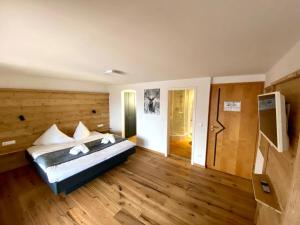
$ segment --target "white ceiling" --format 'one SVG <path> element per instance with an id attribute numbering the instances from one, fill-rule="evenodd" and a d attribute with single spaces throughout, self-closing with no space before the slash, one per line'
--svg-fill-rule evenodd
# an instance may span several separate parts
<path id="1" fill-rule="evenodd" d="M 20 68 L 24 68 L 27 72 L 31 70 L 37 75 L 96 81 L 115 84 L 186 78 L 204 76 L 222 76 L 227 75 L 264 73 L 290 48 L 300 39 L 300 0 L 294 0 L 149 0 L 59 0 L 0 0 L 0 65 Z M 117 69 L 126 72 L 126 76 L 109 76 L 103 74 L 106 69 Z"/>

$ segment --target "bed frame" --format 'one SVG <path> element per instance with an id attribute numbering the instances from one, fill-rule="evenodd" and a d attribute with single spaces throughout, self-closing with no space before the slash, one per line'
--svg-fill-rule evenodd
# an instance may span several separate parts
<path id="1" fill-rule="evenodd" d="M 121 153 L 102 162 L 91 167 L 76 174 L 61 181 L 53 183 L 49 183 L 47 175 L 40 167 L 37 163 L 35 163 L 31 155 L 26 151 L 26 157 L 33 165 L 36 169 L 39 174 L 42 178 L 50 187 L 54 194 L 58 194 L 62 192 L 66 194 L 70 193 L 98 176 L 118 165 L 123 162 L 125 162 L 130 155 L 135 153 L 135 147 L 133 147 Z"/>

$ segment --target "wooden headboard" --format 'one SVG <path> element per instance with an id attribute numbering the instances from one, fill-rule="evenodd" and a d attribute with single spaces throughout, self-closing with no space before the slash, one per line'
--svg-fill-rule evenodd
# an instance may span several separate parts
<path id="1" fill-rule="evenodd" d="M 77 92 L 55 91 L 27 90 L 5 89 L 0 89 L 0 149 L 0 156 L 9 153 L 23 151 L 33 143 L 47 128 L 56 123 L 60 129 L 68 135 L 72 136 L 79 121 L 83 121 L 86 126 L 91 130 L 105 131 L 109 130 L 109 93 L 91 93 Z M 2 142 L 16 139 L 16 144 L 3 147 Z M 26 121 L 21 121 L 18 117 L 23 115 Z M 104 126 L 100 128 L 97 127 L 98 124 L 103 124 Z"/>

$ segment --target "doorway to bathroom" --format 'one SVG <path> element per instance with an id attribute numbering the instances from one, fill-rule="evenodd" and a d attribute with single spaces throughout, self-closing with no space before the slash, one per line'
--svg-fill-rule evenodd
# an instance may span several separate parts
<path id="1" fill-rule="evenodd" d="M 169 90 L 168 97 L 168 143 L 169 143 L 168 150 L 169 155 L 179 156 L 187 159 L 191 159 L 192 153 L 192 143 L 193 131 L 194 109 L 194 89 L 177 89 L 175 90 Z"/>

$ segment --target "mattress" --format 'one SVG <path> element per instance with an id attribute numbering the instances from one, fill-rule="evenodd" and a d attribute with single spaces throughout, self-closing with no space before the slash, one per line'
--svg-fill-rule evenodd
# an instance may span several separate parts
<path id="1" fill-rule="evenodd" d="M 61 181 L 71 176 L 89 168 L 104 161 L 125 151 L 135 146 L 135 143 L 125 140 L 102 150 L 64 163 L 46 168 L 41 165 L 39 165 L 42 170 L 46 173 L 49 183 L 53 183 Z M 50 152 L 68 148 L 75 146 L 79 144 L 90 142 L 101 138 L 105 135 L 97 132 L 91 132 L 90 136 L 82 140 L 63 144 L 59 144 L 43 146 L 33 146 L 27 149 L 28 152 L 32 157 L 34 159 L 43 154 Z"/>

